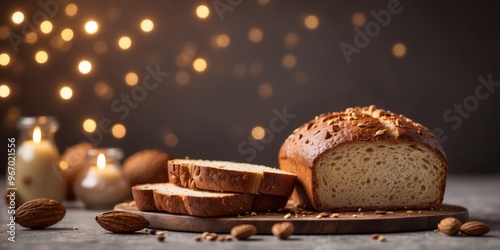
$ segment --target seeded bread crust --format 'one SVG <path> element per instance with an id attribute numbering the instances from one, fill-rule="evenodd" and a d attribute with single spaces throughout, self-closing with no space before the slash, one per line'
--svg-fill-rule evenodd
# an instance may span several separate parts
<path id="1" fill-rule="evenodd" d="M 319 181 L 315 179 L 315 165 L 322 155 L 342 145 L 359 142 L 368 143 L 383 141 L 394 143 L 407 142 L 424 146 L 438 156 L 446 173 L 447 169 L 447 162 L 446 155 L 442 147 L 431 132 L 425 127 L 402 115 L 381 109 L 377 109 L 374 105 L 367 107 L 362 107 L 349 108 L 344 111 L 324 114 L 317 116 L 311 121 L 298 128 L 286 139 L 281 148 L 279 154 L 280 169 L 294 173 L 298 176 L 294 197 L 297 201 L 306 206 L 320 211 L 326 209 L 318 198 L 317 192 Z M 439 198 L 432 204 L 424 204 L 414 207 L 422 209 L 437 207 L 442 203 L 446 182 L 446 174 L 439 178 Z M 337 207 L 336 210 L 343 211 L 353 209 L 349 207 Z M 385 209 L 394 209 L 401 208 L 396 204 Z M 379 209 L 379 207 L 374 206 L 361 209 Z"/>
<path id="2" fill-rule="evenodd" d="M 268 195 L 264 194 L 260 195 L 235 193 L 224 193 L 205 191 L 198 191 L 190 190 L 191 192 L 200 194 L 199 197 L 169 192 L 162 192 L 162 190 L 168 190 L 170 186 L 175 185 L 170 183 L 158 183 L 154 184 L 145 184 L 132 187 L 132 192 L 136 206 L 139 210 L 146 211 L 163 211 L 171 213 L 206 217 L 217 216 L 225 216 L 249 213 L 253 211 L 258 212 L 264 212 L 277 210 L 285 207 L 289 197 L 285 196 Z"/>
<path id="3" fill-rule="evenodd" d="M 220 163 L 220 166 L 229 166 L 227 167 L 215 167 L 205 163 L 210 162 L 208 161 L 192 160 L 170 160 L 168 163 L 168 170 L 169 182 L 192 189 L 228 192 L 275 195 L 288 197 L 292 193 L 296 179 L 296 175 L 261 166 L 247 164 L 250 168 L 247 170 L 236 169 L 231 169 L 231 164 L 238 164 L 238 163 L 210 161 L 211 165 L 213 163 Z M 252 166 L 258 170 L 250 170 Z"/>

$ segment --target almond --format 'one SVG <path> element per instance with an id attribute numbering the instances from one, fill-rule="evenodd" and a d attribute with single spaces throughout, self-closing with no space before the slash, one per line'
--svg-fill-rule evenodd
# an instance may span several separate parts
<path id="1" fill-rule="evenodd" d="M 40 229 L 45 228 L 54 224 L 62 220 L 65 216 L 66 210 L 58 201 L 52 199 L 44 198 L 39 198 L 27 202 L 20 206 L 16 211 L 16 216 L 15 221 L 20 225 L 27 228 L 36 229 Z"/>
<path id="2" fill-rule="evenodd" d="M 231 229 L 231 235 L 239 240 L 245 240 L 247 239 L 251 236 L 257 233 L 257 230 L 255 226 L 251 224 L 243 224 L 236 226 Z"/>
<path id="3" fill-rule="evenodd" d="M 453 236 L 458 234 L 460 230 L 461 224 L 461 223 L 458 219 L 451 217 L 446 218 L 442 219 L 438 225 L 438 229 L 443 233 L 447 235 Z"/>
<path id="4" fill-rule="evenodd" d="M 476 221 L 470 221 L 466 223 L 465 223 L 460 227 L 460 231 L 464 234 L 471 236 L 480 236 L 485 234 L 489 232 L 490 230 L 489 226 L 482 222 Z"/>
<path id="5" fill-rule="evenodd" d="M 273 225 L 272 230 L 273 235 L 279 238 L 280 239 L 286 239 L 288 238 L 293 234 L 294 228 L 293 224 L 289 222 L 283 222 L 281 223 L 277 223 Z"/>
<path id="6" fill-rule="evenodd" d="M 116 233 L 131 233 L 136 231 L 141 230 L 149 226 L 149 222 L 143 216 L 133 213 L 121 211 L 107 211 L 109 212 L 104 212 L 98 215 L 95 219 L 98 224 L 103 228 L 109 231 Z"/>

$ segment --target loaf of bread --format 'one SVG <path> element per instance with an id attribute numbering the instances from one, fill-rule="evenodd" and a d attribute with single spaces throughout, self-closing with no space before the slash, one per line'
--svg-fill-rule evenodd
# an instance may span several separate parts
<path id="1" fill-rule="evenodd" d="M 373 106 L 349 108 L 344 111 L 324 114 L 319 116 L 295 130 L 284 142 L 279 153 L 280 169 L 296 174 L 298 179 L 293 197 L 301 204 L 319 211 L 344 211 L 361 210 L 428 209 L 439 207 L 443 200 L 447 171 L 447 160 L 444 150 L 429 130 L 423 126 L 402 115 L 379 109 Z"/>
<path id="2" fill-rule="evenodd" d="M 148 211 L 164 211 L 169 213 L 190 215 L 203 217 L 226 216 L 249 213 L 253 211 L 270 211 L 285 207 L 289 197 L 284 196 L 266 195 L 264 194 L 260 195 L 239 193 L 204 191 L 191 189 L 182 187 L 169 183 L 158 183 L 156 184 L 145 184 L 132 187 L 132 192 L 136 206 L 139 210 Z"/>
<path id="3" fill-rule="evenodd" d="M 168 161 L 168 170 L 169 182 L 193 189 L 256 194 L 265 194 L 290 197 L 294 187 L 297 175 L 277 169 L 259 165 L 221 161 L 177 159 Z"/>

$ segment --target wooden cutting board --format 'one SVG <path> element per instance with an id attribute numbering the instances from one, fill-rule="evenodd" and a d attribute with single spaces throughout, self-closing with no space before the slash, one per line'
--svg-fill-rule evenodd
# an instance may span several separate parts
<path id="1" fill-rule="evenodd" d="M 441 219 L 448 217 L 454 217 L 463 222 L 468 220 L 468 211 L 465 207 L 447 204 L 443 204 L 441 208 L 436 210 L 406 211 L 391 211 L 383 215 L 379 215 L 372 211 L 367 211 L 343 213 L 337 218 L 326 217 L 318 218 L 319 213 L 315 212 L 308 212 L 304 215 L 298 214 L 293 214 L 288 220 L 283 217 L 287 214 L 278 212 L 268 213 L 263 212 L 251 215 L 228 217 L 220 217 L 208 218 L 171 214 L 163 212 L 148 212 L 140 211 L 134 206 L 128 203 L 116 204 L 115 210 L 132 212 L 144 216 L 150 223 L 150 227 L 158 229 L 167 230 L 191 232 L 204 232 L 229 233 L 232 227 L 242 224 L 252 224 L 256 226 L 259 234 L 271 234 L 271 228 L 275 223 L 287 221 L 293 223 L 295 229 L 293 234 L 337 234 L 360 233 L 383 233 L 426 230 L 434 230 Z"/>

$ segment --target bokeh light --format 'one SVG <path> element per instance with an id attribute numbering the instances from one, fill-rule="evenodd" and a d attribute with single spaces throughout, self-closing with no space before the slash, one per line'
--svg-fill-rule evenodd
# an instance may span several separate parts
<path id="1" fill-rule="evenodd" d="M 10 30 L 6 25 L 2 25 L 1 27 L 0 25 L 0 39 L 7 39 L 11 34 Z"/>
<path id="2" fill-rule="evenodd" d="M 70 87 L 66 86 L 60 89 L 60 95 L 62 99 L 66 100 L 70 99 L 73 95 L 73 91 Z"/>
<path id="3" fill-rule="evenodd" d="M 258 43 L 262 41 L 264 35 L 262 30 L 258 28 L 252 28 L 248 33 L 249 40 L 254 43 Z"/>
<path id="4" fill-rule="evenodd" d="M 3 66 L 7 66 L 10 62 L 10 56 L 6 53 L 1 53 L 0 56 L 0 65 Z"/>
<path id="5" fill-rule="evenodd" d="M 144 19 L 144 21 L 143 19 L 140 25 L 141 29 L 145 32 L 150 32 L 152 31 L 154 27 L 154 22 L 153 24 L 152 20 L 148 19 Z"/>
<path id="6" fill-rule="evenodd" d="M 112 131 L 112 135 L 116 138 L 119 139 L 123 138 L 126 134 L 126 129 L 124 125 L 120 124 L 115 124 L 112 128 L 111 133 Z"/>
<path id="7" fill-rule="evenodd" d="M 137 84 L 139 79 L 137 74 L 134 72 L 128 72 L 125 76 L 125 81 L 127 85 L 132 86 L 136 85 Z"/>
<path id="8" fill-rule="evenodd" d="M 66 6 L 65 11 L 68 16 L 73 16 L 77 14 L 78 10 L 78 8 L 76 4 L 71 3 Z"/>
<path id="9" fill-rule="evenodd" d="M 164 137 L 164 141 L 167 146 L 171 148 L 175 147 L 178 143 L 178 137 L 173 133 L 167 133 Z"/>
<path id="10" fill-rule="evenodd" d="M 48 60 L 48 55 L 46 51 L 41 50 L 39 51 L 35 54 L 35 58 L 36 62 L 40 63 L 38 64 L 43 64 L 47 62 Z"/>
<path id="11" fill-rule="evenodd" d="M 95 131 L 97 127 L 97 125 L 95 121 L 93 119 L 89 118 L 83 122 L 82 126 L 85 132 L 91 133 Z"/>
<path id="12" fill-rule="evenodd" d="M 210 12 L 209 8 L 205 5 L 199 5 L 196 9 L 196 13 L 199 18 L 204 19 L 208 17 L 210 13 Z"/>
<path id="13" fill-rule="evenodd" d="M 0 87 L 0 97 L 2 98 L 6 98 L 10 95 L 11 91 L 8 85 L 5 84 L 1 84 Z"/>
<path id="14" fill-rule="evenodd" d="M 405 56 L 407 51 L 406 47 L 403 43 L 399 42 L 393 45 L 392 50 L 393 55 L 397 58 L 401 58 Z"/>
<path id="15" fill-rule="evenodd" d="M 94 87 L 94 91 L 96 94 L 96 95 L 105 100 L 109 100 L 113 97 L 114 93 L 113 89 L 107 83 L 103 81 L 100 81 L 96 83 Z"/>
<path id="16" fill-rule="evenodd" d="M 86 22 L 84 28 L 85 26 L 85 31 L 89 34 L 93 34 L 97 32 L 99 27 L 97 22 L 95 21 L 91 20 Z"/>
<path id="17" fill-rule="evenodd" d="M 266 133 L 264 129 L 260 126 L 257 126 L 253 128 L 251 132 L 252 137 L 256 140 L 260 140 L 264 138 Z"/>
<path id="18" fill-rule="evenodd" d="M 49 21 L 44 21 L 40 24 L 40 28 L 41 32 L 47 34 L 51 32 L 53 28 L 53 26 L 51 22 Z"/>
<path id="19" fill-rule="evenodd" d="M 202 72 L 206 70 L 207 66 L 207 61 L 202 58 L 198 58 L 194 60 L 193 65 L 194 70 L 198 72 Z"/>
<path id="20" fill-rule="evenodd" d="M 121 49 L 126 50 L 130 48 L 132 43 L 131 39 L 129 37 L 125 36 L 124 36 L 119 39 L 118 44 Z"/>
<path id="21" fill-rule="evenodd" d="M 61 38 L 65 41 L 69 41 L 73 39 L 74 34 L 72 30 L 68 28 L 64 29 L 61 33 Z"/>
<path id="22" fill-rule="evenodd" d="M 38 35 L 34 32 L 28 32 L 25 37 L 26 42 L 30 44 L 31 44 L 35 43 L 38 39 Z"/>
<path id="23" fill-rule="evenodd" d="M 80 73 L 84 74 L 88 74 L 92 69 L 92 65 L 89 61 L 85 60 L 83 60 L 78 64 L 78 68 L 80 72 Z"/>
<path id="24" fill-rule="evenodd" d="M 288 32 L 290 33 L 287 33 L 284 39 L 285 46 L 288 48 L 293 48 L 297 46 L 299 41 L 299 37 L 297 33 L 293 32 Z"/>
<path id="25" fill-rule="evenodd" d="M 358 27 L 362 27 L 366 22 L 366 18 L 364 14 L 360 12 L 355 12 L 357 13 L 354 13 L 351 20 L 353 24 L 354 25 Z"/>
<path id="26" fill-rule="evenodd" d="M 273 93 L 273 89 L 272 85 L 266 82 L 261 84 L 260 83 L 258 90 L 259 96 L 263 98 L 267 98 L 271 97 Z"/>
<path id="27" fill-rule="evenodd" d="M 247 72 L 247 68 L 244 64 L 240 63 L 237 64 L 232 67 L 232 72 L 234 76 L 238 78 L 244 78 Z"/>
<path id="28" fill-rule="evenodd" d="M 297 63 L 297 58 L 292 54 L 287 54 L 283 57 L 282 62 L 283 66 L 287 69 L 290 69 L 295 67 Z"/>
<path id="29" fill-rule="evenodd" d="M 312 30 L 316 29 L 319 25 L 319 19 L 314 15 L 309 15 L 304 19 L 304 23 L 306 27 L 307 28 L 311 30 Z"/>
<path id="30" fill-rule="evenodd" d="M 226 47 L 230 44 L 230 40 L 229 36 L 225 34 L 222 34 L 217 36 L 215 41 L 217 46 L 221 48 L 225 48 Z"/>
<path id="31" fill-rule="evenodd" d="M 181 85 L 187 85 L 185 84 L 189 83 L 190 77 L 188 73 L 184 71 L 178 71 L 180 72 L 176 73 L 175 79 L 178 84 Z"/>
<path id="32" fill-rule="evenodd" d="M 13 13 L 11 17 L 12 21 L 16 24 L 19 24 L 23 22 L 24 20 L 24 14 L 22 12 L 18 11 L 17 11 Z"/>

